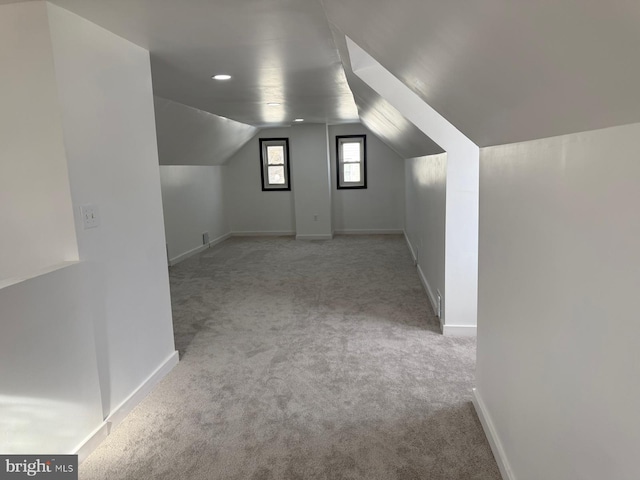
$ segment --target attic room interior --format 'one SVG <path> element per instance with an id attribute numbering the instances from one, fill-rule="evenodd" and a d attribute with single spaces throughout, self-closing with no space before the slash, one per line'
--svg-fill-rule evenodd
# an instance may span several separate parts
<path id="1" fill-rule="evenodd" d="M 640 3 L 627 1 L 421 0 L 73 0 L 0 1 L 0 457 L 0 472 L 10 475 L 8 456 L 78 455 L 80 479 L 196 479 L 640 479 L 636 453 L 640 447 L 640 327 L 635 300 L 640 279 L 640 159 L 640 62 Z"/>

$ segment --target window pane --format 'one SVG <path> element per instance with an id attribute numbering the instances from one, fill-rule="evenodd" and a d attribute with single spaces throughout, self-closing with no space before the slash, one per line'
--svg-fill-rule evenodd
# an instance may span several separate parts
<path id="1" fill-rule="evenodd" d="M 284 146 L 267 146 L 267 150 L 268 164 L 273 165 L 284 165 Z"/>
<path id="2" fill-rule="evenodd" d="M 360 164 L 343 164 L 344 170 L 344 182 L 360 182 L 361 177 L 360 172 Z"/>
<path id="3" fill-rule="evenodd" d="M 268 184 L 285 185 L 285 173 L 284 166 L 268 166 Z"/>
<path id="4" fill-rule="evenodd" d="M 342 161 L 345 162 L 361 162 L 360 151 L 361 144 L 358 142 L 346 142 L 342 144 L 342 152 L 343 156 Z"/>

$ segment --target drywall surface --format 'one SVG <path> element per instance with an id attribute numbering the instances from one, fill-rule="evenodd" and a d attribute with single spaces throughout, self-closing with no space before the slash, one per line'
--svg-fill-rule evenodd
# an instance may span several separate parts
<path id="1" fill-rule="evenodd" d="M 154 96 L 155 113 L 159 159 L 161 165 L 219 165 L 225 162 L 256 134 L 257 128 L 184 105 L 174 101 Z"/>
<path id="2" fill-rule="evenodd" d="M 161 166 L 160 171 L 166 239 L 168 246 L 169 259 L 174 259 L 203 246 L 203 233 L 208 233 L 211 242 L 225 236 L 230 232 L 224 206 L 223 175 L 224 166 Z"/>
<path id="3" fill-rule="evenodd" d="M 405 220 L 405 231 L 417 260 L 423 280 L 427 283 L 427 289 L 434 308 L 437 308 L 437 295 L 439 291 L 442 295 L 444 301 L 445 289 L 445 241 L 446 207 L 447 154 L 441 154 L 405 160 L 406 205 Z"/>
<path id="4" fill-rule="evenodd" d="M 404 162 L 398 155 L 361 124 L 329 126 L 329 143 L 332 189 L 332 215 L 334 232 L 374 232 L 399 231 L 403 230 L 404 206 Z M 367 155 L 367 189 L 337 189 L 336 167 L 336 135 L 361 135 L 366 135 Z"/>
<path id="5" fill-rule="evenodd" d="M 291 127 L 293 134 L 290 145 L 291 153 L 291 166 L 292 182 L 295 201 L 296 235 L 298 239 L 321 239 L 331 238 L 332 234 L 331 205 L 331 192 L 327 126 L 323 124 L 306 124 L 298 126 Z"/>
<path id="6" fill-rule="evenodd" d="M 637 211 L 640 200 L 640 123 L 614 128 L 497 147 L 482 149 L 480 177 L 480 263 L 477 378 L 478 391 L 516 479 L 520 480 L 577 478 L 597 480 L 605 478 L 628 480 L 640 478 L 637 455 L 640 442 L 640 348 L 640 327 L 637 298 L 640 281 L 640 216 Z"/>
<path id="7" fill-rule="evenodd" d="M 444 333 L 467 335 L 474 334 L 477 321 L 478 224 L 478 202 L 479 148 L 443 117 L 409 88 L 394 76 L 374 58 L 347 37 L 347 45 L 354 73 L 378 93 L 403 115 L 447 152 L 446 225 L 445 272 L 445 304 Z"/>
<path id="8" fill-rule="evenodd" d="M 99 226 L 86 230 L 78 227 L 78 242 L 80 258 L 90 264 L 100 286 L 99 306 L 103 313 L 96 329 L 99 368 L 104 414 L 107 415 L 137 389 L 174 351 L 170 299 L 164 234 L 149 55 L 147 51 L 57 6 L 47 3 L 68 161 L 71 190 L 74 206 L 94 204 L 99 214 Z"/>
<path id="9" fill-rule="evenodd" d="M 264 129 L 248 142 L 234 155 L 230 158 L 226 166 L 224 197 L 228 220 L 231 231 L 235 233 L 284 233 L 291 234 L 295 233 L 295 224 L 294 199 L 292 191 L 262 191 L 260 153 L 259 138 L 289 138 L 290 148 L 293 139 L 291 128 Z M 292 189 L 296 184 L 292 182 Z"/>
<path id="10" fill-rule="evenodd" d="M 70 263 L 43 275 L 0 289 L 0 316 L 2 332 L 0 336 L 0 375 L 2 379 L 0 395 L 0 451 L 6 454 L 72 453 L 84 439 L 102 423 L 101 395 L 98 381 L 93 319 L 95 319 L 93 282 L 86 264 Z"/>
<path id="11" fill-rule="evenodd" d="M 40 269 L 65 261 L 78 259 L 78 254 L 58 98 L 45 2 L 0 5 L 0 63 L 2 70 L 0 77 L 0 211 L 0 281 L 14 277 L 28 275 Z"/>

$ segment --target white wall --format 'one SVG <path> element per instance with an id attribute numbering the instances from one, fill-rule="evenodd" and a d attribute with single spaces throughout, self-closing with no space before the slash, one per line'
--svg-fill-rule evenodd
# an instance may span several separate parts
<path id="1" fill-rule="evenodd" d="M 0 289 L 0 318 L 2 323 L 0 342 L 0 450 L 5 454 L 17 454 L 68 453 L 75 452 L 81 442 L 102 423 L 101 394 L 98 380 L 93 319 L 96 314 L 94 300 L 96 296 L 88 265 L 75 263 L 65 266 L 31 279 Z"/>
<path id="2" fill-rule="evenodd" d="M 229 159 L 226 166 L 226 175 L 224 196 L 227 214 L 231 231 L 235 233 L 272 233 L 295 234 L 295 216 L 293 195 L 292 191 L 262 191 L 259 138 L 265 138 L 276 137 L 281 138 L 288 137 L 291 145 L 292 139 L 292 128 L 263 129 Z"/>
<path id="3" fill-rule="evenodd" d="M 477 319 L 478 226 L 478 198 L 479 148 L 446 119 L 442 116 L 359 46 L 347 37 L 347 44 L 354 73 L 372 88 L 404 116 L 447 152 L 447 165 L 445 257 L 445 291 L 443 295 L 445 310 L 443 333 L 455 335 L 475 335 Z"/>
<path id="4" fill-rule="evenodd" d="M 637 209 L 640 202 L 640 123 L 608 129 L 483 149 L 480 176 L 480 264 L 477 377 L 478 393 L 516 479 L 604 479 L 630 480 L 640 478 L 638 451 L 640 444 L 640 327 L 637 298 L 640 281 L 640 216 Z"/>
<path id="5" fill-rule="evenodd" d="M 220 165 L 240 149 L 240 147 L 254 136 L 258 129 L 254 127 L 187 106 L 174 101 L 158 97 L 154 97 L 157 137 L 160 165 Z"/>
<path id="6" fill-rule="evenodd" d="M 166 239 L 168 246 L 169 258 L 173 261 L 184 255 L 197 250 L 203 246 L 202 234 L 208 231 L 210 242 L 214 242 L 224 237 L 230 233 L 224 205 L 223 171 L 227 166 L 160 166 L 160 172 Z"/>
<path id="7" fill-rule="evenodd" d="M 331 192 L 327 126 L 323 124 L 306 124 L 292 127 L 292 136 L 290 140 L 292 187 L 295 201 L 296 239 L 328 239 L 332 237 L 331 200 Z"/>
<path id="8" fill-rule="evenodd" d="M 431 299 L 432 305 L 437 309 L 437 296 L 439 292 L 444 295 L 445 289 L 445 240 L 446 206 L 447 154 L 441 154 L 405 160 L 406 205 L 405 220 L 405 233 L 410 243 L 413 255 L 418 258 L 418 271 Z"/>
<path id="9" fill-rule="evenodd" d="M 99 208 L 100 226 L 89 230 L 77 229 L 80 258 L 89 264 L 100 285 L 99 307 L 103 314 L 96 327 L 101 387 L 104 413 L 108 416 L 158 368 L 172 357 L 174 349 L 157 152 L 149 55 L 147 51 L 57 6 L 47 4 L 68 161 L 72 197 L 79 227 L 78 205 L 93 204 Z"/>
<path id="10" fill-rule="evenodd" d="M 333 228 L 335 233 L 348 232 L 398 232 L 403 230 L 404 206 L 404 164 L 401 158 L 361 124 L 329 126 L 329 143 L 332 189 L 332 208 Z M 360 135 L 366 135 L 367 145 L 367 189 L 337 189 L 336 168 L 336 135 Z"/>
<path id="11" fill-rule="evenodd" d="M 43 1 L 0 6 L 0 129 L 0 223 L 2 231 L 0 235 L 0 281 L 19 276 L 27 276 L 42 268 L 68 260 L 77 260 L 78 256 L 59 106 L 47 19 L 46 5 Z"/>

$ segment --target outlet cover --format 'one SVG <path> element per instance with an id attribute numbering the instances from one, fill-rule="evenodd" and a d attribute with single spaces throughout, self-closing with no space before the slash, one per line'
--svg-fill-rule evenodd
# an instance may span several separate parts
<path id="1" fill-rule="evenodd" d="M 99 226 L 99 216 L 97 207 L 94 205 L 85 205 L 81 207 L 81 214 L 83 226 L 84 230 L 88 229 L 95 228 Z"/>

